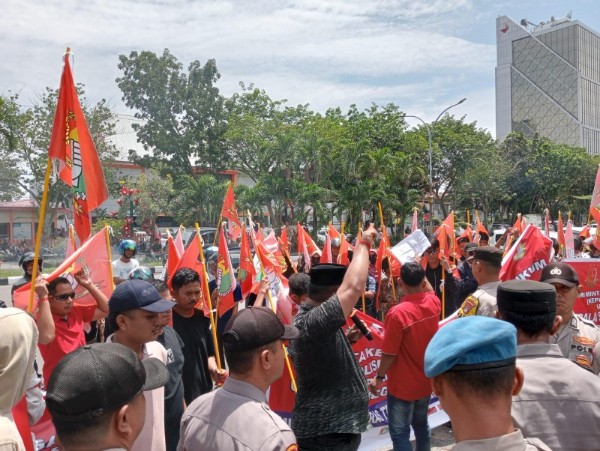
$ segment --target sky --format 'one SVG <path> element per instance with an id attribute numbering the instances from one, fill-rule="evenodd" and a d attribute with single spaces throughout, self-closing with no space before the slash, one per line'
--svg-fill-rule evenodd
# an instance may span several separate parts
<path id="1" fill-rule="evenodd" d="M 133 113 L 124 104 L 115 79 L 122 74 L 117 67 L 118 55 L 147 50 L 161 54 L 166 47 L 186 67 L 195 60 L 215 59 L 221 76 L 217 85 L 224 96 L 240 91 L 239 81 L 264 89 L 272 99 L 287 99 L 289 105 L 308 104 L 312 110 L 323 112 L 332 107 L 341 107 L 345 112 L 352 103 L 361 108 L 393 102 L 408 115 L 416 115 L 428 122 L 432 121 L 447 107 L 466 97 L 466 101 L 450 110 L 453 114 L 488 130 L 495 136 L 495 111 L 494 74 L 496 62 L 496 17 L 506 15 L 519 22 L 523 17 L 534 23 L 564 16 L 571 10 L 574 18 L 600 32 L 600 2 L 596 0 L 314 0 L 221 0 L 205 1 L 183 0 L 2 0 L 0 8 L 0 94 L 19 93 L 19 102 L 26 107 L 34 104 L 46 87 L 58 88 L 62 68 L 62 54 L 70 46 L 74 55 L 73 71 L 76 82 L 85 84 L 87 99 L 93 103 L 105 98 L 116 113 Z M 418 125 L 418 120 L 408 119 L 410 125 Z"/>

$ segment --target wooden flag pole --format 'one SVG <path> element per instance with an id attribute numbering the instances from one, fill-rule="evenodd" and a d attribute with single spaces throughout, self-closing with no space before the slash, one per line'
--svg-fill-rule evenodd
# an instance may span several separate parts
<path id="1" fill-rule="evenodd" d="M 208 284 L 208 277 L 206 265 L 206 262 L 203 251 L 203 244 L 198 223 L 195 223 L 195 227 L 199 243 L 200 255 L 200 260 L 203 264 L 204 272 L 201 276 L 202 288 L 203 294 L 209 307 L 209 315 L 211 323 L 216 362 L 218 370 L 222 370 L 221 360 L 218 343 L 216 322 L 213 316 L 213 309 L 211 296 Z"/>
<path id="2" fill-rule="evenodd" d="M 49 186 L 52 167 L 52 162 L 51 158 L 48 158 L 47 166 L 44 181 L 44 185 L 41 203 L 40 206 L 40 213 L 38 219 L 38 224 L 35 244 L 30 293 L 29 294 L 28 312 L 33 314 L 33 305 L 35 290 L 35 282 L 38 275 L 38 264 L 41 242 L 46 211 L 46 207 L 48 196 Z"/>
<path id="3" fill-rule="evenodd" d="M 385 227 L 383 213 L 381 204 L 379 201 L 378 205 L 379 209 L 380 219 L 382 230 L 382 240 L 385 235 L 387 238 L 387 231 Z M 388 265 L 390 272 L 391 285 L 392 289 L 392 294 L 395 301 L 396 298 L 396 291 L 394 286 L 394 282 L 393 278 L 391 261 L 389 257 L 390 256 L 387 256 L 388 260 Z M 379 295 L 379 289 L 376 291 L 378 291 L 377 296 Z M 383 261 L 383 256 L 382 259 Z"/>
<path id="4" fill-rule="evenodd" d="M 112 260 L 110 241 L 109 227 L 105 225 L 105 236 L 106 240 L 107 252 L 109 258 L 109 262 L 113 261 Z M 113 292 L 115 288 L 113 274 L 113 268 L 111 263 L 110 266 L 110 282 L 109 282 Z"/>

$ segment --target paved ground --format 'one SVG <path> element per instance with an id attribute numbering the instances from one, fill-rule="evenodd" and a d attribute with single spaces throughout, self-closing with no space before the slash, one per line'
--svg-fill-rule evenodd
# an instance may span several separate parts
<path id="1" fill-rule="evenodd" d="M 455 443 L 455 440 L 451 428 L 446 424 L 438 427 L 432 430 L 431 451 L 443 451 L 450 450 Z M 381 448 L 376 451 L 389 451 L 393 449 L 390 445 L 389 447 Z M 413 448 L 415 442 L 413 440 Z"/>

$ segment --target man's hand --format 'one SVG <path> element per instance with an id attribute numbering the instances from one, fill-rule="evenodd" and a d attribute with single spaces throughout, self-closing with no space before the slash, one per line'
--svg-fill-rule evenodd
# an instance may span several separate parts
<path id="1" fill-rule="evenodd" d="M 445 271 L 450 272 L 451 270 L 450 264 L 445 256 L 441 256 L 440 261 L 440 262 L 442 266 Z"/>
<path id="2" fill-rule="evenodd" d="M 371 246 L 373 246 L 378 233 L 373 224 L 372 222 L 367 229 L 362 233 L 362 240 L 369 242 Z"/>
<path id="3" fill-rule="evenodd" d="M 356 326 L 357 325 L 352 325 L 351 327 L 346 330 L 346 336 L 352 345 L 353 344 L 357 342 L 357 341 L 361 339 L 363 335 L 360 331 Z M 366 328 L 366 325 L 363 321 L 363 323 Z"/>
<path id="4" fill-rule="evenodd" d="M 42 299 L 47 298 L 49 293 L 47 287 L 48 282 L 45 279 L 42 275 L 38 275 L 36 279 L 35 286 L 35 291 L 38 298 L 38 299 Z"/>
<path id="5" fill-rule="evenodd" d="M 83 270 L 81 270 L 73 274 L 74 277 L 78 284 L 87 289 L 92 283 L 92 281 L 89 275 Z"/>
<path id="6" fill-rule="evenodd" d="M 380 390 L 383 383 L 383 380 L 379 379 L 375 377 L 376 378 L 372 378 L 369 382 L 369 389 L 372 394 L 376 395 L 376 396 L 380 394 Z"/>
<path id="7" fill-rule="evenodd" d="M 213 381 L 218 385 L 223 385 L 224 382 L 228 376 L 228 371 L 224 369 L 219 369 L 215 367 L 210 369 L 210 374 Z"/>

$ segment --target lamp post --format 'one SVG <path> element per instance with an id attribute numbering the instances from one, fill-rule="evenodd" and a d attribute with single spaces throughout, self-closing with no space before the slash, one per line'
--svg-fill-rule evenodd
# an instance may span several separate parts
<path id="1" fill-rule="evenodd" d="M 432 129 L 422 118 L 415 115 L 410 115 L 404 114 L 403 117 L 411 117 L 421 121 L 426 128 L 428 133 L 429 159 L 429 190 L 433 200 L 433 192 L 432 169 Z M 437 122 L 448 110 L 461 104 L 467 100 L 466 98 L 463 98 L 454 104 L 449 106 L 442 111 L 432 123 L 431 125 L 434 126 Z M 433 215 L 433 201 L 432 204 L 431 219 Z M 432 219 L 430 224 L 433 224 Z"/>

